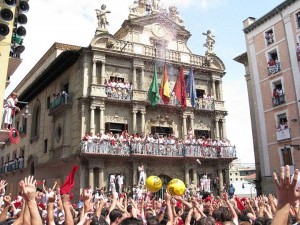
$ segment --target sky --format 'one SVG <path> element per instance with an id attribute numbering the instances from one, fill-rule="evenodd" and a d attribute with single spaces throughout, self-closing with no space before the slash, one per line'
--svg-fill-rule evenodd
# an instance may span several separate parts
<path id="1" fill-rule="evenodd" d="M 223 94 L 228 115 L 226 119 L 227 135 L 232 144 L 236 145 L 238 158 L 244 163 L 254 163 L 254 158 L 249 107 L 246 83 L 244 76 L 245 72 L 243 65 L 236 62 L 232 59 L 246 51 L 245 40 L 243 30 L 243 21 L 249 17 L 259 18 L 284 1 L 280 0 L 201 0 L 161 0 L 163 6 L 176 5 L 180 14 L 180 17 L 184 20 L 185 28 L 190 31 L 192 35 L 188 42 L 189 49 L 195 54 L 204 55 L 206 50 L 203 46 L 206 37 L 202 33 L 210 29 L 215 37 L 216 42 L 214 50 L 218 57 L 224 62 L 226 69 L 226 74 L 223 78 Z M 108 20 L 110 24 L 108 30 L 112 35 L 119 29 L 124 20 L 128 18 L 129 11 L 128 7 L 133 3 L 133 0 L 104 0 L 100 1 L 90 0 L 33 0 L 29 1 L 30 9 L 27 13 L 28 22 L 25 26 L 27 31 L 27 35 L 24 39 L 25 50 L 21 56 L 23 62 L 11 78 L 11 83 L 6 90 L 6 95 L 10 94 L 23 78 L 52 45 L 55 42 L 70 44 L 87 47 L 94 36 L 97 25 L 97 21 L 95 9 L 99 9 L 102 4 L 107 4 L 107 9 L 112 12 L 108 15 Z"/>

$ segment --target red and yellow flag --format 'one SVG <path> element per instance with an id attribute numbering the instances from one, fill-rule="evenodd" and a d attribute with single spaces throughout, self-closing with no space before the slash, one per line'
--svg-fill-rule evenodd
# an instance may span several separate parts
<path id="1" fill-rule="evenodd" d="M 170 100 L 170 92 L 168 80 L 168 77 L 166 65 L 164 65 L 163 75 L 159 89 L 160 96 L 162 100 L 165 103 L 163 104 L 168 104 Z"/>

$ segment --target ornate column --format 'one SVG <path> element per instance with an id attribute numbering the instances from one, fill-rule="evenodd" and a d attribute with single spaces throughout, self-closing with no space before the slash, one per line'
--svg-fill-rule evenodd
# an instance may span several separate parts
<path id="1" fill-rule="evenodd" d="M 95 60 L 93 60 L 93 64 L 92 77 L 92 84 L 96 84 L 97 83 L 96 70 L 97 61 Z"/>
<path id="2" fill-rule="evenodd" d="M 189 175 L 189 169 L 187 165 L 185 167 L 185 184 L 188 185 L 189 185 L 189 178 L 190 180 Z"/>
<path id="3" fill-rule="evenodd" d="M 136 76 L 136 68 L 137 67 L 133 66 L 133 76 L 132 77 L 133 89 L 136 89 L 137 85 Z"/>
<path id="4" fill-rule="evenodd" d="M 219 195 L 220 197 L 223 193 L 223 187 L 224 189 L 223 181 L 223 177 L 222 170 L 220 167 L 218 171 L 219 181 Z"/>
<path id="5" fill-rule="evenodd" d="M 98 187 L 100 188 L 105 186 L 104 181 L 104 172 L 103 168 L 99 168 L 99 180 L 98 178 L 99 182 Z"/>
<path id="6" fill-rule="evenodd" d="M 104 120 L 105 122 L 104 117 L 104 112 L 105 108 L 104 107 L 100 107 L 100 133 L 102 133 L 103 135 L 105 127 L 104 126 Z"/>
<path id="7" fill-rule="evenodd" d="M 89 168 L 89 185 L 93 191 L 94 188 L 94 175 L 93 168 Z"/>
<path id="8" fill-rule="evenodd" d="M 215 119 L 215 139 L 219 139 L 219 119 Z"/>
<path id="9" fill-rule="evenodd" d="M 101 75 L 100 84 L 103 85 L 104 85 L 104 81 L 106 77 L 105 74 L 105 61 L 103 61 L 105 60 L 101 61 Z"/>
<path id="10" fill-rule="evenodd" d="M 145 116 L 146 112 L 145 111 L 141 111 L 141 132 L 144 133 L 145 131 Z"/>
<path id="11" fill-rule="evenodd" d="M 216 94 L 216 90 L 215 81 L 216 80 L 212 79 L 212 95 L 214 98 L 215 100 L 217 98 Z"/>
<path id="12" fill-rule="evenodd" d="M 190 119 L 191 125 L 190 123 L 191 127 L 193 136 L 194 136 L 194 115 L 192 115 L 194 114 L 190 115 Z"/>
<path id="13" fill-rule="evenodd" d="M 223 101 L 223 91 L 222 84 L 222 80 L 219 80 L 219 100 Z"/>
<path id="14" fill-rule="evenodd" d="M 136 117 L 137 111 L 135 110 L 132 111 L 133 115 L 133 116 L 132 120 L 133 118 L 132 122 L 133 120 L 132 125 L 132 132 L 134 135 L 137 131 L 136 126 Z"/>
<path id="15" fill-rule="evenodd" d="M 141 68 L 141 74 L 140 85 L 140 89 L 143 89 L 144 81 L 144 75 L 145 71 L 144 73 L 145 69 L 143 68 Z"/>
<path id="16" fill-rule="evenodd" d="M 224 119 L 222 119 L 222 138 L 226 139 L 227 138 L 226 127 L 226 120 Z"/>
<path id="17" fill-rule="evenodd" d="M 96 107 L 92 105 L 90 108 L 90 132 L 93 132 L 94 134 L 95 128 L 95 123 L 94 125 L 95 119 L 95 111 Z"/>
<path id="18" fill-rule="evenodd" d="M 193 180 L 195 185 L 197 186 L 198 184 L 197 173 L 196 169 L 193 169 Z"/>
<path id="19" fill-rule="evenodd" d="M 187 136 L 187 125 L 186 120 L 187 116 L 185 115 L 182 116 L 183 120 L 183 135 L 182 135 L 184 140 L 186 140 Z"/>

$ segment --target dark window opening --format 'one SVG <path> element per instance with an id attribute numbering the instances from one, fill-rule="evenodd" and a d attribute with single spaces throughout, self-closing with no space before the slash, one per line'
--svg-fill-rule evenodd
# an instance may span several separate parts
<path id="1" fill-rule="evenodd" d="M 207 138 L 205 139 L 210 138 L 210 131 L 208 130 L 194 130 L 194 135 L 195 133 L 196 138 Z"/>
<path id="2" fill-rule="evenodd" d="M 152 127 L 151 128 L 151 134 L 157 134 L 165 136 L 173 134 L 173 129 L 168 127 L 158 127 L 154 126 Z"/>
<path id="3" fill-rule="evenodd" d="M 47 153 L 48 145 L 48 140 L 46 138 L 44 141 L 44 153 Z"/>
<path id="4" fill-rule="evenodd" d="M 110 76 L 110 80 L 113 81 L 118 82 L 116 81 L 124 83 L 124 78 L 112 76 Z"/>
<path id="5" fill-rule="evenodd" d="M 127 124 L 115 123 L 105 123 L 105 133 L 112 132 L 114 134 L 121 134 L 124 130 L 128 130 L 128 126 Z"/>
<path id="6" fill-rule="evenodd" d="M 296 19 L 297 27 L 300 28 L 300 12 L 296 13 Z"/>
<path id="7" fill-rule="evenodd" d="M 205 95 L 205 90 L 197 89 L 196 90 L 196 94 L 198 98 L 203 98 L 204 93 Z"/>
<path id="8" fill-rule="evenodd" d="M 291 149 L 289 148 L 283 148 L 285 149 L 281 149 L 283 161 L 283 165 L 285 166 L 286 165 L 293 165 L 292 156 Z"/>
<path id="9" fill-rule="evenodd" d="M 47 109 L 50 109 L 51 103 L 50 96 L 48 96 L 46 101 Z"/>

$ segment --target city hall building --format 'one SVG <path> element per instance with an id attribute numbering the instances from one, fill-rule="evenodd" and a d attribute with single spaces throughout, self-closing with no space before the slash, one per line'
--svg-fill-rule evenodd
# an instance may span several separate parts
<path id="1" fill-rule="evenodd" d="M 16 145 L 12 143 L 7 132 L 1 132 L 2 143 L 0 155 L 1 165 L 6 168 L 2 169 L 1 178 L 7 180 L 9 192 L 15 194 L 18 189 L 18 181 L 31 173 L 38 180 L 46 180 L 47 185 L 51 186 L 55 180 L 61 184 L 74 166 L 79 165 L 75 178 L 74 195 L 78 197 L 81 187 L 109 187 L 110 174 L 123 174 L 125 178 L 125 187 L 136 185 L 138 180 L 138 167 L 143 164 L 147 176 L 152 175 L 160 176 L 165 183 L 175 177 L 183 180 L 187 185 L 193 182 L 197 185 L 204 174 L 211 179 L 211 185 L 216 192 L 223 190 L 223 185 L 229 182 L 228 164 L 236 157 L 234 146 L 199 145 L 186 142 L 190 136 L 210 140 L 226 140 L 226 112 L 223 99 L 222 80 L 225 74 L 225 67 L 222 61 L 213 51 L 214 40 L 207 40 L 207 50 L 204 56 L 192 54 L 186 43 L 191 35 L 185 28 L 178 14 L 176 7 L 170 7 L 166 10 L 153 5 L 151 9 L 141 1 L 135 7 L 131 7 L 128 19 L 124 21 L 120 29 L 114 34 L 110 34 L 105 25 L 107 21 L 99 17 L 98 27 L 88 47 L 82 47 L 59 43 L 55 43 L 36 64 L 15 89 L 19 100 L 26 103 L 20 105 L 21 111 L 16 114 L 14 125 L 18 130 L 20 139 Z M 194 81 L 197 96 L 196 103 L 193 107 L 187 95 L 187 108 L 182 107 L 172 92 L 168 105 L 160 101 L 154 107 L 150 104 L 147 93 L 154 78 L 155 66 L 159 85 L 166 65 L 170 93 L 172 91 L 182 65 L 186 78 L 193 67 Z M 128 141 L 109 140 L 98 138 L 109 133 L 118 138 L 125 132 L 132 138 L 150 136 L 157 138 L 167 137 L 174 139 L 175 143 L 169 144 Z M 22 159 L 22 163 L 14 163 L 16 158 Z M 211 35 L 208 30 L 207 39 Z"/>

